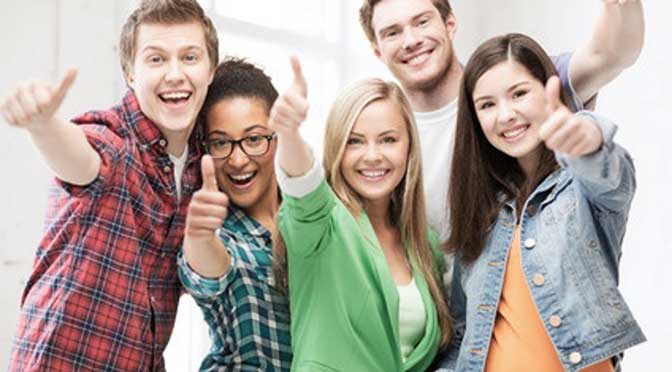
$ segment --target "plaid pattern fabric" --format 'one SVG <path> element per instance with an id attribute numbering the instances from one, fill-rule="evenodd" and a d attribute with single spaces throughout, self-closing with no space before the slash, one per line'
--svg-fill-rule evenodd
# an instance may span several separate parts
<path id="1" fill-rule="evenodd" d="M 99 177 L 83 188 L 56 180 L 51 187 L 46 222 L 46 234 L 38 248 L 33 270 L 23 294 L 18 329 L 14 340 L 9 371 L 132 371 L 165 370 L 162 355 L 173 326 L 180 289 L 176 266 L 176 256 L 182 240 L 186 210 L 191 194 L 199 185 L 200 134 L 194 133 L 189 144 L 190 152 L 182 180 L 182 202 L 177 201 L 173 168 L 165 148 L 166 143 L 157 127 L 142 114 L 134 94 L 129 91 L 121 104 L 108 111 L 89 112 L 73 120 L 84 129 L 89 141 L 101 156 L 102 162 Z"/>
<path id="2" fill-rule="evenodd" d="M 189 267 L 181 252 L 178 256 L 178 270 L 180 279 L 202 310 L 214 342 L 210 352 L 201 365 L 201 371 L 289 371 L 291 364 L 291 349 L 288 300 L 274 286 L 272 267 L 271 233 L 237 207 L 230 207 L 228 216 L 219 232 L 221 239 L 231 254 L 232 262 L 230 271 L 219 279 L 202 278 Z"/>

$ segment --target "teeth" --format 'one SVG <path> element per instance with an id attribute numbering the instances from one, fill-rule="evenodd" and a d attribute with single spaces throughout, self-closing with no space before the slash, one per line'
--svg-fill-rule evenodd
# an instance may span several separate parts
<path id="1" fill-rule="evenodd" d="M 185 99 L 189 98 L 190 94 L 191 93 L 181 92 L 176 92 L 172 93 L 165 93 L 160 96 L 164 99 L 173 99 L 171 100 Z"/>
<path id="2" fill-rule="evenodd" d="M 517 129 L 504 132 L 503 131 L 503 136 L 506 138 L 510 138 L 514 137 L 518 135 L 527 129 L 527 127 L 525 126 Z"/>
<path id="3" fill-rule="evenodd" d="M 407 59 L 407 63 L 413 65 L 418 64 L 423 62 L 428 58 L 429 54 L 429 52 L 424 52 L 408 60 Z"/>
<path id="4" fill-rule="evenodd" d="M 242 181 L 252 177 L 254 174 L 254 172 L 250 172 L 248 173 L 240 174 L 236 175 L 230 174 L 229 176 L 233 179 L 237 181 Z"/>
<path id="5" fill-rule="evenodd" d="M 385 176 L 386 172 L 385 170 L 379 170 L 377 171 L 361 171 L 361 172 L 365 177 L 369 177 L 373 178 Z"/>

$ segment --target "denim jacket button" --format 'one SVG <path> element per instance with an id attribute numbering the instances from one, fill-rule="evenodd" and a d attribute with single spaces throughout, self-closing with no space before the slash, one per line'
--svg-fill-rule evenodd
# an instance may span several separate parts
<path id="1" fill-rule="evenodd" d="M 578 352 L 571 352 L 569 358 L 571 363 L 573 364 L 577 364 L 581 362 L 582 358 L 581 354 Z"/>
<path id="2" fill-rule="evenodd" d="M 533 280 L 534 284 L 538 286 L 542 286 L 545 282 L 545 279 L 543 275 L 539 273 L 538 273 L 534 275 Z"/>
<path id="3" fill-rule="evenodd" d="M 549 320 L 552 327 L 556 328 L 560 326 L 562 322 L 561 318 L 559 316 L 555 315 L 552 315 Z"/>
<path id="4" fill-rule="evenodd" d="M 524 241 L 524 245 L 527 249 L 531 249 L 535 247 L 536 243 L 536 241 L 532 238 L 528 238 Z"/>

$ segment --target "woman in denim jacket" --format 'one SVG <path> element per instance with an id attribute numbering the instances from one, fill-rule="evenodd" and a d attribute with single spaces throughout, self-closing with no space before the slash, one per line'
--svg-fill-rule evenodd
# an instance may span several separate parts
<path id="1" fill-rule="evenodd" d="M 568 100 L 560 85 L 550 58 L 537 43 L 524 35 L 510 34 L 491 39 L 480 46 L 467 64 L 460 93 L 450 193 L 452 231 L 447 247 L 457 254 L 451 309 L 455 318 L 456 336 L 440 368 L 458 371 L 613 371 L 618 369 L 623 350 L 646 340 L 618 289 L 618 266 L 628 213 L 635 189 L 635 172 L 631 158 L 623 148 L 612 142 L 616 127 L 608 121 L 589 112 L 571 113 L 567 108 Z"/>

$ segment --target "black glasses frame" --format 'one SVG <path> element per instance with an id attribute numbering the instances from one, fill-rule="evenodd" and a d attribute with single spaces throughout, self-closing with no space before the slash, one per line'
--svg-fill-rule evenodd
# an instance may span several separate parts
<path id="1" fill-rule="evenodd" d="M 217 139 L 215 140 L 207 139 L 204 141 L 202 143 L 207 153 L 211 155 L 213 159 L 225 159 L 231 156 L 236 146 L 238 146 L 245 155 L 249 157 L 255 157 L 262 156 L 268 153 L 272 140 L 277 137 L 276 133 L 273 133 L 269 135 L 253 135 L 249 136 L 236 140 L 229 140 Z M 257 154 L 249 154 L 243 145 L 244 141 L 251 137 L 260 137 L 266 139 L 266 146 L 265 150 L 261 153 Z M 215 156 L 209 151 L 210 143 L 215 141 L 226 141 L 232 145 L 227 155 L 219 156 Z"/>

